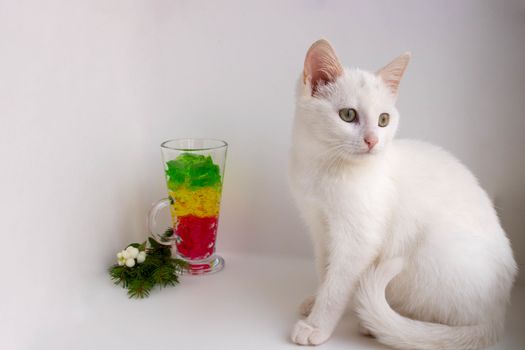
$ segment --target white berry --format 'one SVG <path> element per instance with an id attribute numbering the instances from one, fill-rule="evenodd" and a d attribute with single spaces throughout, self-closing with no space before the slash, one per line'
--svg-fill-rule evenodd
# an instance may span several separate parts
<path id="1" fill-rule="evenodd" d="M 125 264 L 127 265 L 125 266 L 132 267 L 135 265 L 135 260 L 133 258 L 128 258 L 130 259 L 127 259 Z"/>
<path id="2" fill-rule="evenodd" d="M 136 258 L 139 253 L 139 250 L 136 248 L 132 246 L 130 246 L 126 248 L 126 252 L 128 253 L 128 257 L 131 258 Z"/>
<path id="3" fill-rule="evenodd" d="M 146 252 L 144 251 L 140 251 L 142 252 L 138 252 L 140 253 L 138 254 L 136 259 L 139 264 L 144 262 L 146 258 Z"/>

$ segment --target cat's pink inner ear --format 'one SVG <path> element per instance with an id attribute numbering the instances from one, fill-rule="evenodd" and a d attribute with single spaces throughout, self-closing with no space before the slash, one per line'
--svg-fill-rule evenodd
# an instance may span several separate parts
<path id="1" fill-rule="evenodd" d="M 410 60 L 411 54 L 410 52 L 406 52 L 396 58 L 391 62 L 384 67 L 379 70 L 376 74 L 383 80 L 390 89 L 393 95 L 397 96 L 399 85 L 406 68 Z"/>
<path id="2" fill-rule="evenodd" d="M 321 84 L 325 84 L 333 82 L 341 75 L 343 74 L 343 68 L 338 59 L 333 48 L 327 40 L 322 39 L 315 42 L 309 49 L 306 55 L 304 66 L 304 83 L 310 83 L 312 91 L 312 96 L 316 91 L 317 87 Z"/>

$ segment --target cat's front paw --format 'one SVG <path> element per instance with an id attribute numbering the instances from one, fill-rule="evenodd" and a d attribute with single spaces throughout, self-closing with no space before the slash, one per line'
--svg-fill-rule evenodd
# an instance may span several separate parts
<path id="1" fill-rule="evenodd" d="M 327 340 L 331 336 L 330 332 L 311 326 L 307 322 L 303 320 L 299 320 L 295 325 L 292 334 L 291 338 L 294 343 L 301 345 L 317 345 L 321 344 Z"/>

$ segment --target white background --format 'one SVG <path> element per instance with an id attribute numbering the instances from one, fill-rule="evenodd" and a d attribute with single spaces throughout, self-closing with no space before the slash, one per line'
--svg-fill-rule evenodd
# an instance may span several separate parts
<path id="1" fill-rule="evenodd" d="M 50 328 L 61 323 L 65 314 L 72 320 L 82 319 L 82 307 L 96 291 L 92 282 L 106 278 L 105 270 L 114 260 L 114 253 L 130 242 L 145 238 L 145 217 L 150 204 L 165 195 L 159 145 L 163 140 L 180 137 L 210 137 L 228 140 L 230 147 L 226 171 L 218 245 L 220 251 L 254 255 L 310 256 L 310 245 L 287 190 L 286 167 L 294 105 L 294 90 L 308 46 L 320 37 L 330 39 L 344 64 L 375 70 L 408 49 L 414 54 L 401 87 L 398 107 L 402 117 L 399 136 L 428 140 L 451 151 L 473 170 L 495 201 L 520 265 L 525 264 L 525 217 L 522 212 L 525 199 L 525 136 L 525 5 L 519 1 L 387 1 L 371 2 L 339 1 L 207 1 L 0 1 L 0 211 L 2 236 L 0 306 L 2 329 L 14 343 L 22 334 L 30 335 L 45 322 Z"/>

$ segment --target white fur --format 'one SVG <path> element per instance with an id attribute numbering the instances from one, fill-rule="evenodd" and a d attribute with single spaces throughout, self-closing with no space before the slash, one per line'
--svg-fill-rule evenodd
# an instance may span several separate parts
<path id="1" fill-rule="evenodd" d="M 329 338 L 351 297 L 356 297 L 358 314 L 364 327 L 380 341 L 397 349 L 478 349 L 494 343 L 502 333 L 506 308 L 516 271 L 516 266 L 509 243 L 490 200 L 468 169 L 446 151 L 426 143 L 406 140 L 393 140 L 400 119 L 395 104 L 395 96 L 380 76 L 356 69 L 345 69 L 343 74 L 331 83 L 318 85 L 313 97 L 309 80 L 299 79 L 290 164 L 290 182 L 293 195 L 312 236 L 321 283 L 313 304 L 306 302 L 308 318 L 298 321 L 292 333 L 292 340 L 299 344 L 318 345 Z M 360 123 L 346 123 L 339 118 L 338 109 L 351 107 L 359 111 Z M 380 140 L 370 153 L 362 138 L 367 133 L 374 133 Z M 390 113 L 390 124 L 382 129 L 377 124 L 377 117 L 384 112 Z"/>

